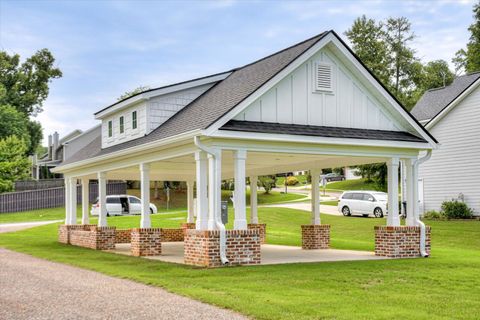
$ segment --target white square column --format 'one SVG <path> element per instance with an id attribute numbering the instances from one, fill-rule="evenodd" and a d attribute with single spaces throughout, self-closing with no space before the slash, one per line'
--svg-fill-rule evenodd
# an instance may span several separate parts
<path id="1" fill-rule="evenodd" d="M 187 211 L 188 213 L 187 218 L 187 223 L 194 223 L 194 181 L 188 181 L 186 182 L 187 188 Z"/>
<path id="2" fill-rule="evenodd" d="M 209 202 L 208 219 L 208 230 L 217 230 L 216 217 L 220 217 L 221 213 L 221 165 L 222 161 L 221 156 L 221 150 L 214 150 L 215 154 L 216 155 L 208 154 L 208 173 L 209 177 L 208 188 L 208 198 Z"/>
<path id="3" fill-rule="evenodd" d="M 257 193 L 258 177 L 256 176 L 251 176 L 250 179 L 250 205 L 251 217 L 250 222 L 253 224 L 258 224 L 258 220 Z"/>
<path id="4" fill-rule="evenodd" d="M 387 226 L 400 226 L 399 209 L 399 204 L 398 189 L 399 185 L 398 180 L 399 158 L 393 157 L 387 161 L 388 188 L 388 207 Z"/>
<path id="5" fill-rule="evenodd" d="M 406 214 L 407 212 L 406 223 L 407 226 L 415 226 L 414 209 L 414 192 L 413 167 L 413 163 L 411 159 L 406 159 L 402 162 L 404 162 L 404 169 L 405 167 L 404 173 L 406 180 L 405 184 L 406 188 L 405 192 L 406 196 L 405 200 L 407 203 Z"/>
<path id="6" fill-rule="evenodd" d="M 151 228 L 150 209 L 150 165 L 147 163 L 140 163 L 140 176 L 141 198 L 141 211 L 140 228 Z"/>
<path id="7" fill-rule="evenodd" d="M 246 209 L 246 177 L 245 173 L 246 169 L 245 167 L 246 163 L 246 154 L 247 154 L 245 150 L 236 150 L 233 155 L 234 159 L 234 182 L 235 186 L 234 199 L 234 211 L 235 215 L 234 224 L 234 230 L 247 230 Z"/>
<path id="8" fill-rule="evenodd" d="M 97 176 L 98 180 L 98 196 L 99 211 L 98 226 L 100 227 L 107 226 L 107 218 L 106 197 L 106 173 L 104 172 L 98 172 Z"/>
<path id="9" fill-rule="evenodd" d="M 208 230 L 208 221 L 209 207 L 207 195 L 207 174 L 208 170 L 206 153 L 202 151 L 195 152 L 196 170 L 196 193 L 197 199 L 196 203 L 197 207 L 197 211 L 196 230 Z"/>
<path id="10" fill-rule="evenodd" d="M 70 212 L 71 208 L 70 201 L 70 178 L 64 178 L 65 199 L 65 224 L 69 225 L 71 220 L 70 217 Z"/>
<path id="11" fill-rule="evenodd" d="M 312 169 L 310 170 L 311 176 L 311 200 L 312 216 L 311 220 L 313 225 L 317 225 L 321 224 L 320 217 L 320 190 L 319 186 L 320 180 L 320 170 L 318 169 Z"/>
<path id="12" fill-rule="evenodd" d="M 70 224 L 74 225 L 77 221 L 77 179 L 75 178 L 69 178 L 69 191 L 70 211 Z"/>
<path id="13" fill-rule="evenodd" d="M 87 178 L 83 178 L 81 179 L 82 191 L 82 224 L 89 224 L 89 179 Z"/>
<path id="14" fill-rule="evenodd" d="M 416 158 L 412 163 L 412 194 L 413 192 L 412 199 L 412 208 L 413 214 L 412 213 L 413 224 L 411 225 L 417 225 L 416 221 L 420 219 L 419 197 L 419 189 L 418 168 L 418 161 Z"/>

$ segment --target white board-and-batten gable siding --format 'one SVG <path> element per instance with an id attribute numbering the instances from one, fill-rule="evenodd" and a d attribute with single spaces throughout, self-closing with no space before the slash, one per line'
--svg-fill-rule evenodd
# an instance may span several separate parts
<path id="1" fill-rule="evenodd" d="M 334 55 L 328 48 L 323 48 L 255 101 L 233 118 L 237 120 L 321 126 L 343 127 L 399 131 L 407 131 L 395 120 L 393 116 L 361 83 Z M 332 91 L 315 91 L 315 66 L 318 62 L 326 63 L 332 66 Z"/>
<path id="2" fill-rule="evenodd" d="M 474 209 L 476 215 L 480 215 L 480 85 L 467 96 L 440 120 L 429 129 L 430 133 L 439 141 L 440 147 L 432 152 L 431 158 L 419 167 L 419 178 L 423 179 L 424 210 L 440 210 L 442 202 L 456 198 L 462 193 L 468 206 Z"/>

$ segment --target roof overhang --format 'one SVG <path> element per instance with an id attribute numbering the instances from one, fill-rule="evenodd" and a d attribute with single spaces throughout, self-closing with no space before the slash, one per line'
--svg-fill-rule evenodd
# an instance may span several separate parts
<path id="1" fill-rule="evenodd" d="M 480 78 L 475 81 L 455 99 L 441 111 L 435 116 L 427 122 L 426 121 L 425 127 L 428 131 L 429 130 L 434 126 L 464 99 L 475 90 L 480 86 Z"/>
<path id="2" fill-rule="evenodd" d="M 131 106 L 154 97 L 171 93 L 195 87 L 203 85 L 220 81 L 226 78 L 232 71 L 222 73 L 213 75 L 201 78 L 191 80 L 155 89 L 145 91 L 111 105 L 101 110 L 94 114 L 96 119 L 101 119 L 119 111 L 123 109 Z"/>

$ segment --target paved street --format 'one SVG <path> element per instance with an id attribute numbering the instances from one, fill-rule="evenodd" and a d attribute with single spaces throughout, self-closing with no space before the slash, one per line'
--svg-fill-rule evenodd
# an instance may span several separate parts
<path id="1" fill-rule="evenodd" d="M 0 319 L 149 319 L 245 319 L 244 317 L 232 312 L 170 293 L 162 289 L 137 283 L 132 281 L 114 278 L 102 274 L 57 263 L 50 262 L 0 248 Z"/>

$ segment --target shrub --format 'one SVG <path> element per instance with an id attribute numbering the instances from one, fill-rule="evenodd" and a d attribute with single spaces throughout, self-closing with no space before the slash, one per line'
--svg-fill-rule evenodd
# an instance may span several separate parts
<path id="1" fill-rule="evenodd" d="M 444 217 L 441 212 L 435 211 L 436 210 L 431 210 L 424 213 L 423 218 L 429 220 L 440 220 L 444 219 Z"/>
<path id="2" fill-rule="evenodd" d="M 297 178 L 293 176 L 289 176 L 288 178 L 287 176 L 286 184 L 289 186 L 293 186 L 298 184 L 299 182 Z"/>
<path id="3" fill-rule="evenodd" d="M 275 181 L 275 179 L 270 176 L 262 176 L 258 178 L 260 186 L 264 188 L 266 195 L 267 193 L 268 195 L 272 188 L 276 186 Z"/>
<path id="4" fill-rule="evenodd" d="M 442 204 L 441 208 L 441 212 L 444 217 L 448 219 L 471 219 L 473 216 L 473 210 L 467 206 L 464 202 L 462 202 L 455 200 L 451 200 L 453 201 L 444 201 Z"/>

